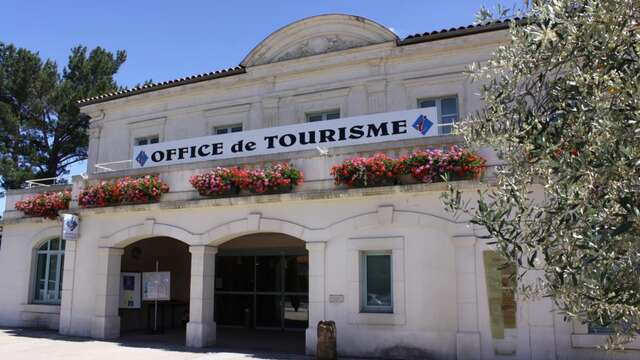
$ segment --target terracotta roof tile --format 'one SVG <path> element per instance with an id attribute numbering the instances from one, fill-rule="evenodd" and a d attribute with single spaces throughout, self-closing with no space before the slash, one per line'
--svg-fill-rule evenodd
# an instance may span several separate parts
<path id="1" fill-rule="evenodd" d="M 100 95 L 80 100 L 76 103 L 81 106 L 99 103 L 158 90 L 209 80 L 242 74 L 246 73 L 246 69 L 242 65 L 237 67 L 209 72 L 142 86 Z M 491 22 L 482 24 L 463 26 L 411 35 L 397 41 L 397 46 L 404 46 L 419 43 L 439 40 L 449 38 L 500 30 L 507 29 L 512 21 L 519 23 L 523 23 L 527 20 L 524 18 L 515 18 L 504 20 Z"/>

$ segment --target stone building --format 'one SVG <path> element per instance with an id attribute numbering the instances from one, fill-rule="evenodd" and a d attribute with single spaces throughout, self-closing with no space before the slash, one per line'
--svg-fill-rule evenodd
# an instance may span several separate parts
<path id="1" fill-rule="evenodd" d="M 8 191 L 0 263 L 0 326 L 49 327 L 65 334 L 102 339 L 126 337 L 149 328 L 151 320 L 193 347 L 213 346 L 227 336 L 239 336 L 249 345 L 265 334 L 297 344 L 300 350 L 313 355 L 316 347 L 316 326 L 322 319 L 336 322 L 338 351 L 341 355 L 457 359 L 631 359 L 640 356 L 638 340 L 626 351 L 609 355 L 594 348 L 606 339 L 605 330 L 568 322 L 553 314 L 550 300 L 518 301 L 503 287 L 500 261 L 480 237 L 481 231 L 445 212 L 439 198 L 446 186 L 442 183 L 398 185 L 363 188 L 336 187 L 330 172 L 331 166 L 355 156 L 367 156 L 380 151 L 396 158 L 418 149 L 447 147 L 463 140 L 451 134 L 452 124 L 483 106 L 474 85 L 462 73 L 471 62 L 488 60 L 495 48 L 507 40 L 508 22 L 471 26 L 415 35 L 402 39 L 384 26 L 363 17 L 336 14 L 310 17 L 285 26 L 265 38 L 236 67 L 82 100 L 81 111 L 91 117 L 87 178 L 76 176 L 72 184 Z M 209 198 L 200 196 L 189 183 L 190 176 L 220 166 L 262 167 L 286 160 L 304 172 L 305 183 L 286 193 Z M 355 126 L 382 119 L 406 121 L 396 137 L 322 142 L 311 146 L 279 145 L 232 155 L 213 157 L 214 143 L 260 140 L 269 132 L 275 136 L 341 125 Z M 78 207 L 77 197 L 83 187 L 100 181 L 157 174 L 171 189 L 156 203 L 89 208 Z M 74 198 L 67 213 L 79 215 L 79 238 L 61 241 L 62 222 L 26 216 L 15 208 L 15 202 L 43 191 L 55 191 L 70 188 Z M 154 316 L 155 304 L 136 298 L 122 300 L 124 291 L 142 286 L 145 274 L 158 271 L 170 274 L 167 301 L 161 301 L 159 321 Z M 422 134 L 413 127 L 417 115 L 431 119 L 432 127 Z M 491 183 L 491 166 L 497 161 L 490 151 L 481 150 L 489 165 L 484 182 Z M 469 191 L 484 185 L 474 179 L 455 182 Z M 196 144 L 206 145 L 202 159 L 196 155 Z"/>

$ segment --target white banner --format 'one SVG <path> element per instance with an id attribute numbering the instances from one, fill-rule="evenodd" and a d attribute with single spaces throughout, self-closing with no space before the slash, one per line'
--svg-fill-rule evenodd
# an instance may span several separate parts
<path id="1" fill-rule="evenodd" d="M 77 240 L 79 237 L 79 228 L 80 220 L 78 215 L 70 214 L 63 214 L 63 223 L 62 240 Z"/>
<path id="2" fill-rule="evenodd" d="M 261 129 L 165 142 L 133 147 L 133 168 L 139 168 L 211 160 L 305 150 L 362 144 L 418 138 L 437 135 L 437 111 L 435 107 L 375 114 Z"/>

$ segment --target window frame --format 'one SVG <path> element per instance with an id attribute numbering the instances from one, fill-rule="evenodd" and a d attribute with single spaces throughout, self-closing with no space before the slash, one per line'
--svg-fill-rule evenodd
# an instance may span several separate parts
<path id="1" fill-rule="evenodd" d="M 62 286 L 64 266 L 64 258 L 66 247 L 66 241 L 59 237 L 55 237 L 47 240 L 42 243 L 35 249 L 34 263 L 34 273 L 32 279 L 33 296 L 31 298 L 32 303 L 37 304 L 59 305 L 61 302 Z M 44 281 L 44 287 L 43 294 L 47 294 L 49 287 L 50 264 L 52 256 L 56 256 L 56 272 L 54 282 L 54 289 L 55 299 L 39 299 L 39 284 L 41 280 Z M 43 277 L 42 279 L 38 279 L 39 255 L 45 255 L 45 260 Z M 51 247 L 51 243 L 56 240 L 58 240 L 58 249 L 52 250 Z M 46 250 L 41 250 L 44 245 L 48 246 Z"/>
<path id="2" fill-rule="evenodd" d="M 451 95 L 448 95 L 433 97 L 417 98 L 417 104 L 418 108 L 427 108 L 422 106 L 422 103 L 429 101 L 433 101 L 435 105 L 437 113 L 437 121 L 436 126 L 438 131 L 438 135 L 452 135 L 453 131 L 453 126 L 460 121 L 460 102 L 459 97 L 456 93 Z M 449 123 L 443 123 L 442 120 L 443 116 L 450 117 L 455 114 L 442 114 L 442 100 L 450 99 L 454 97 L 456 106 L 455 120 Z M 444 132 L 442 128 L 447 128 L 449 127 L 452 129 L 448 132 Z"/>
<path id="3" fill-rule="evenodd" d="M 147 145 L 156 144 L 160 142 L 160 136 L 156 134 L 156 135 L 143 136 L 139 137 L 134 137 L 134 146 L 143 146 Z M 147 142 L 144 144 L 140 144 L 141 139 Z M 155 140 L 155 142 L 152 141 Z"/>
<path id="4" fill-rule="evenodd" d="M 361 313 L 393 313 L 394 311 L 393 270 L 393 257 L 392 250 L 368 250 L 360 252 L 360 267 L 361 265 L 360 273 L 362 278 L 361 285 L 361 305 L 360 303 Z M 379 305 L 381 306 L 367 304 L 368 277 L 367 266 L 367 259 L 371 256 L 388 256 L 389 260 L 389 286 L 390 292 L 389 294 L 391 305 Z"/>
<path id="5" fill-rule="evenodd" d="M 308 123 L 324 121 L 339 119 L 341 118 L 341 112 L 339 108 L 335 108 L 335 109 L 326 110 L 310 112 L 305 113 L 305 121 Z M 319 116 L 322 118 L 318 120 L 310 120 L 310 118 L 315 116 Z M 328 120 L 329 115 L 334 115 L 332 114 L 337 114 L 337 117 L 329 119 Z"/>
<path id="6" fill-rule="evenodd" d="M 244 127 L 242 123 L 232 123 L 234 124 L 221 125 L 217 126 L 213 126 L 211 131 L 213 136 L 214 135 L 227 135 L 233 133 L 243 132 L 244 131 Z M 221 129 L 225 129 L 228 131 L 227 132 L 220 134 L 216 133 Z M 239 126 L 240 130 L 236 131 L 233 131 L 234 128 L 238 128 Z"/>

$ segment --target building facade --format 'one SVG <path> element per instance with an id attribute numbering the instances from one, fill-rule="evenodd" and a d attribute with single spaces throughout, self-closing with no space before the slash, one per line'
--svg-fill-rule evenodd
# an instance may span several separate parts
<path id="1" fill-rule="evenodd" d="M 211 347 L 231 329 L 265 330 L 299 337 L 301 349 L 312 355 L 316 349 L 318 321 L 335 320 L 340 355 L 392 358 L 489 359 L 633 359 L 640 356 L 638 340 L 621 353 L 609 354 L 596 349 L 608 335 L 585 325 L 563 321 L 548 299 L 523 301 L 503 287 L 500 262 L 476 228 L 444 211 L 439 195 L 447 188 L 441 183 L 355 188 L 335 187 L 330 168 L 346 159 L 381 152 L 397 158 L 418 149 L 453 146 L 463 140 L 451 134 L 451 124 L 482 106 L 477 84 L 470 83 L 463 72 L 471 62 L 488 60 L 496 47 L 508 41 L 508 21 L 399 38 L 384 26 L 359 16 L 325 15 L 299 20 L 272 33 L 246 56 L 239 67 L 82 100 L 81 111 L 91 117 L 87 177 L 74 177 L 72 184 L 9 191 L 0 258 L 0 325 L 56 328 L 60 333 L 106 340 L 149 328 L 151 305 L 140 298 L 122 299 L 125 289 L 139 287 L 137 275 L 159 271 L 171 274 L 168 294 L 160 309 L 162 327 L 183 331 L 186 346 Z M 434 125 L 428 135 L 389 141 L 383 139 L 260 153 L 199 161 L 181 161 L 152 167 L 137 158 L 144 149 L 216 139 L 235 139 L 269 130 L 276 134 L 311 126 L 384 117 L 427 108 Z M 262 167 L 285 160 L 304 171 L 305 183 L 290 193 L 209 198 L 200 196 L 189 183 L 190 176 L 220 166 Z M 79 208 L 76 198 L 84 186 L 101 181 L 156 174 L 171 187 L 157 203 L 92 208 Z M 25 216 L 15 209 L 15 202 L 40 192 L 66 189 L 73 193 L 70 213 L 79 215 L 79 238 L 61 241 L 62 222 Z M 491 182 L 491 166 L 497 162 L 491 151 L 480 150 L 490 165 L 483 182 L 465 180 L 456 183 L 470 192 Z"/>

